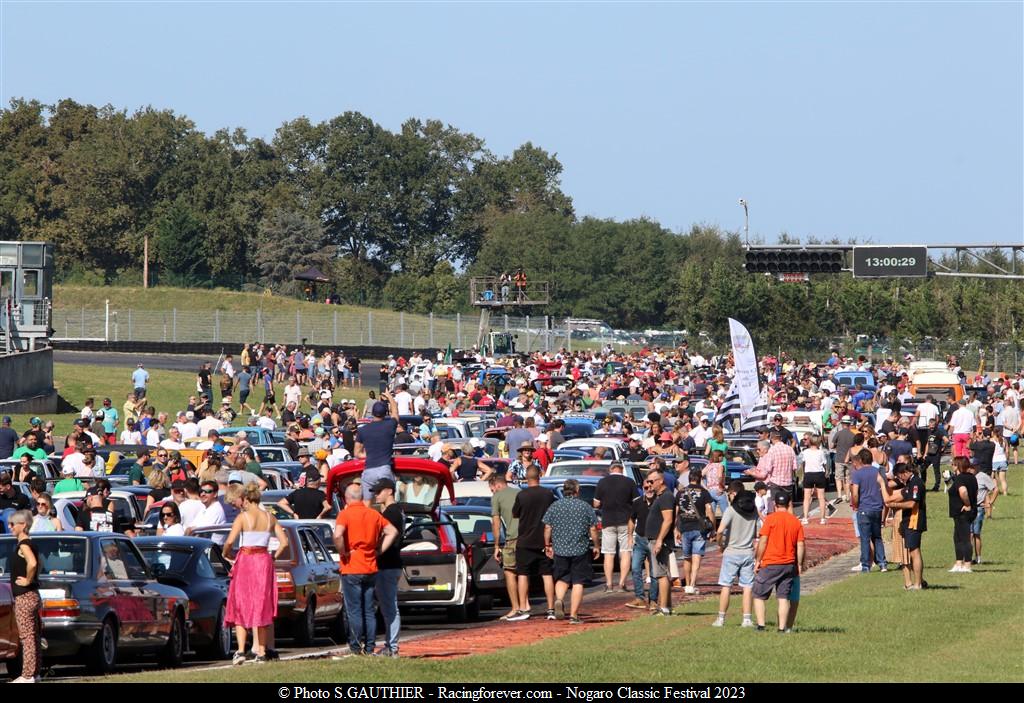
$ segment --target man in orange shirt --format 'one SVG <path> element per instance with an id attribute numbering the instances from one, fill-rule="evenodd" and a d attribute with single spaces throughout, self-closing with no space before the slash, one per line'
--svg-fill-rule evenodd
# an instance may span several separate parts
<path id="1" fill-rule="evenodd" d="M 802 524 L 792 513 L 790 492 L 776 492 L 774 499 L 776 510 L 765 518 L 760 534 L 755 556 L 755 578 L 753 586 L 754 606 L 758 630 L 763 631 L 765 627 L 765 612 L 766 602 L 774 589 L 778 600 L 778 628 L 780 632 L 790 632 L 794 620 L 790 616 L 792 599 L 794 607 L 799 600 L 799 578 L 803 569 L 805 554 L 804 534 Z"/>
<path id="2" fill-rule="evenodd" d="M 380 513 L 366 506 L 362 500 L 361 486 L 350 484 L 345 491 L 346 507 L 337 517 L 334 535 L 334 542 L 341 556 L 340 568 L 348 627 L 350 651 L 354 654 L 373 654 L 376 635 L 376 624 L 374 598 L 378 554 L 387 550 L 398 537 L 398 530 Z"/>

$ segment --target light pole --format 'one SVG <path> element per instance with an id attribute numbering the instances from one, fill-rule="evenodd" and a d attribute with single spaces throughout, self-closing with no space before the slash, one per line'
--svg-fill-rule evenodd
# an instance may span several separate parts
<path id="1" fill-rule="evenodd" d="M 749 247 L 749 221 L 748 202 L 744 199 L 740 197 L 739 204 L 744 208 L 744 225 L 745 245 Z"/>

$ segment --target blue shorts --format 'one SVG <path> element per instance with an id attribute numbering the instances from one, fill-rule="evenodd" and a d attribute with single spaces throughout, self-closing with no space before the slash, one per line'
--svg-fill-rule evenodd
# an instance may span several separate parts
<path id="1" fill-rule="evenodd" d="M 754 560 L 752 554 L 726 553 L 722 557 L 718 586 L 729 587 L 738 581 L 739 585 L 744 588 L 752 587 L 754 580 Z"/>
<path id="2" fill-rule="evenodd" d="M 985 519 L 985 511 L 983 507 L 979 506 L 977 511 L 977 515 L 971 525 L 971 535 L 980 536 L 982 532 L 983 523 Z"/>
<path id="3" fill-rule="evenodd" d="M 362 495 L 364 500 L 373 499 L 373 494 L 372 489 L 379 480 L 385 477 L 394 481 L 395 477 L 389 464 L 383 466 L 371 467 L 364 469 L 361 475 L 361 481 Z"/>
<path id="4" fill-rule="evenodd" d="M 698 530 L 690 530 L 682 533 L 682 543 L 683 559 L 693 556 L 704 556 L 706 543 L 705 539 L 702 532 Z"/>
<path id="5" fill-rule="evenodd" d="M 801 580 L 799 575 L 794 578 L 791 586 L 789 599 L 791 603 L 798 603 L 800 600 L 800 584 Z"/>
<path id="6" fill-rule="evenodd" d="M 993 462 L 993 466 L 992 468 L 993 472 L 1006 472 L 1008 469 L 1008 461 L 1000 461 L 996 462 Z"/>

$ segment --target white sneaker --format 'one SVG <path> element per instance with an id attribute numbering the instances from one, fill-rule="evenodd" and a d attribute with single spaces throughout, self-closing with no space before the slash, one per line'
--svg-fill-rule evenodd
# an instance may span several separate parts
<path id="1" fill-rule="evenodd" d="M 963 572 L 963 568 L 958 566 L 953 566 L 952 568 L 948 570 L 948 573 L 959 573 Z"/>
<path id="2" fill-rule="evenodd" d="M 15 679 L 10 682 L 12 683 L 17 684 L 34 683 L 38 682 L 33 678 L 20 676 Z"/>
<path id="3" fill-rule="evenodd" d="M 724 619 L 720 617 L 716 617 L 712 624 L 712 627 L 724 627 L 725 623 Z"/>
<path id="4" fill-rule="evenodd" d="M 810 524 L 809 523 L 809 520 L 806 518 L 802 518 L 801 520 L 801 524 L 806 525 Z"/>
<path id="5" fill-rule="evenodd" d="M 862 571 L 862 567 L 859 564 L 852 567 L 851 567 L 850 571 L 853 572 L 858 572 Z"/>
<path id="6" fill-rule="evenodd" d="M 754 624 L 752 620 L 748 619 L 744 619 L 741 623 L 741 627 L 744 628 L 753 628 Z"/>
<path id="7" fill-rule="evenodd" d="M 700 591 L 696 587 L 690 586 L 684 586 L 684 594 L 699 595 Z"/>

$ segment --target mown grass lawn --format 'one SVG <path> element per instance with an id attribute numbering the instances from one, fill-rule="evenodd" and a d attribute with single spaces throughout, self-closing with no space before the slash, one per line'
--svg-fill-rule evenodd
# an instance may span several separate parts
<path id="1" fill-rule="evenodd" d="M 127 393 L 132 391 L 131 373 L 135 370 L 135 366 L 116 367 L 55 363 L 54 368 L 55 386 L 61 398 L 80 410 L 86 398 L 91 397 L 95 399 L 95 408 L 100 409 L 104 397 L 111 398 L 113 407 L 123 416 L 122 407 Z M 158 412 L 165 411 L 173 417 L 176 412 L 187 408 L 189 396 L 195 394 L 195 373 L 191 372 L 149 369 L 150 381 L 147 391 L 147 397 Z M 79 416 L 78 412 L 47 415 L 43 418 L 54 420 L 59 435 L 64 436 Z M 360 410 L 370 388 L 358 389 L 347 388 L 336 391 L 335 398 L 351 398 L 356 400 Z M 31 415 L 12 415 L 13 427 L 21 431 L 28 428 Z M 262 386 L 255 386 L 249 400 L 257 409 L 263 398 Z M 279 401 L 283 399 L 283 389 L 279 387 L 276 393 Z M 238 399 L 236 395 L 234 408 L 238 411 Z M 219 391 L 215 390 L 215 394 L 219 400 Z M 119 429 L 124 429 L 123 419 Z M 309 412 L 308 406 L 304 406 L 304 411 Z"/>
<path id="2" fill-rule="evenodd" d="M 795 632 L 784 636 L 771 631 L 761 632 L 738 628 L 738 614 L 732 611 L 728 628 L 710 628 L 717 602 L 708 599 L 677 617 L 640 619 L 525 646 L 511 646 L 497 653 L 448 660 L 351 658 L 341 661 L 303 661 L 204 671 L 164 671 L 110 678 L 105 681 L 158 682 L 491 682 L 709 681 L 714 682 L 939 682 L 1024 681 L 1024 531 L 1023 464 L 1011 468 L 1011 496 L 999 499 L 995 518 L 984 525 L 984 562 L 971 574 L 947 574 L 953 559 L 951 522 L 946 516 L 946 495 L 929 493 L 930 528 L 924 543 L 926 578 L 933 588 L 920 592 L 904 592 L 900 573 L 854 575 L 803 598 Z M 563 627 L 567 625 L 537 621 L 537 627 Z"/>

